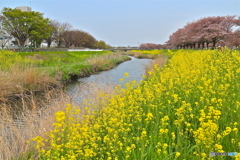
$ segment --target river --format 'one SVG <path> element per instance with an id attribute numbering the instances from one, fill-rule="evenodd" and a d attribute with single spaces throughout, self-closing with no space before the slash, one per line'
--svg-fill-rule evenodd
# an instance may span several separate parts
<path id="1" fill-rule="evenodd" d="M 123 88 L 126 83 L 127 83 L 134 80 L 137 82 L 144 79 L 141 75 L 145 75 L 145 71 L 146 67 L 150 64 L 152 60 L 150 59 L 138 59 L 134 57 L 130 56 L 131 60 L 129 61 L 124 62 L 112 69 L 107 71 L 103 71 L 98 74 L 94 75 L 92 75 L 89 77 L 81 78 L 67 87 L 67 91 L 69 96 L 72 97 L 72 102 L 78 105 L 82 103 L 83 99 L 89 99 L 94 98 L 99 91 L 113 90 L 116 85 L 121 85 Z M 128 73 L 128 77 L 124 76 L 125 73 Z"/>

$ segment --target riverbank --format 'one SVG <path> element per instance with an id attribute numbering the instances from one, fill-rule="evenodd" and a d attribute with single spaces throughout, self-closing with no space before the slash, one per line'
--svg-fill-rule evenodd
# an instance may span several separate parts
<path id="1" fill-rule="evenodd" d="M 112 68 L 118 64 L 125 61 L 130 59 L 129 57 L 120 53 L 114 53 L 107 51 L 92 52 L 88 51 L 74 52 L 35 52 L 37 53 L 27 52 L 16 53 L 9 51 L 0 51 L 0 56 L 1 60 L 0 67 L 0 75 L 1 79 L 0 84 L 0 101 L 4 102 L 8 102 L 13 100 L 16 98 L 20 98 L 25 97 L 30 94 L 35 93 L 44 92 L 50 88 L 65 85 L 78 78 L 87 76 L 98 73 L 100 71 L 107 70 Z"/>

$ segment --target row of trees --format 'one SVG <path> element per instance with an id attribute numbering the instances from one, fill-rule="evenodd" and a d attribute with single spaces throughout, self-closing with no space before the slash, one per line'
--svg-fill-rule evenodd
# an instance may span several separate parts
<path id="1" fill-rule="evenodd" d="M 55 20 L 54 20 L 49 23 L 51 30 L 52 31 L 48 34 L 50 35 L 45 39 L 48 45 L 48 48 L 54 42 L 56 43 L 58 47 L 64 46 L 67 47 L 78 47 L 93 48 L 97 48 L 104 49 L 108 47 L 104 41 L 98 41 L 90 34 L 84 31 L 77 29 L 73 29 L 72 25 L 71 25 L 68 23 L 60 23 L 59 21 Z"/>
<path id="2" fill-rule="evenodd" d="M 196 21 L 189 23 L 182 28 L 179 29 L 170 36 L 168 41 L 166 43 L 169 49 L 170 48 L 210 48 L 208 47 L 214 48 L 218 45 L 231 47 L 240 45 L 240 27 L 239 29 L 240 23 L 240 17 L 234 16 L 218 16 L 216 17 L 210 17 L 202 18 Z"/>
<path id="3" fill-rule="evenodd" d="M 164 46 L 160 44 L 148 43 L 142 43 L 141 45 L 140 43 L 139 49 L 144 50 L 148 50 L 159 49 L 163 49 Z"/>
<path id="4" fill-rule="evenodd" d="M 30 42 L 33 46 L 39 47 L 43 41 L 46 41 L 49 48 L 54 41 L 58 47 L 80 47 L 95 48 L 99 48 L 104 49 L 108 47 L 104 41 L 98 41 L 90 34 L 86 32 L 81 30 L 75 29 L 68 23 L 62 23 L 56 20 L 51 20 L 47 18 L 44 18 L 42 13 L 33 11 L 29 12 L 18 10 L 20 9 L 3 8 L 2 12 L 2 16 L 0 18 L 2 22 L 2 29 L 0 34 L 7 34 L 13 36 L 16 40 L 17 45 L 22 47 L 26 46 Z"/>

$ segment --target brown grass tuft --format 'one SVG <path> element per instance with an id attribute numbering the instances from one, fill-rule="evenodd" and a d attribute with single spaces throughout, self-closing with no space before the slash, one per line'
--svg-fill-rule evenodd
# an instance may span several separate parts
<path id="1" fill-rule="evenodd" d="M 154 59 L 151 63 L 146 69 L 146 71 L 145 71 L 147 76 L 149 76 L 149 71 L 153 71 L 154 70 L 154 66 L 157 65 L 160 67 L 162 67 L 167 63 L 168 59 L 168 57 L 164 55 L 160 54 L 159 54 L 156 59 Z"/>
<path id="2" fill-rule="evenodd" d="M 44 136 L 44 134 L 52 129 L 52 124 L 54 121 L 54 113 L 65 108 L 65 104 L 68 104 L 67 99 L 63 98 L 64 92 L 55 88 L 54 94 L 53 91 L 46 92 L 42 100 L 37 97 L 33 94 L 28 96 L 28 98 L 25 97 L 20 99 L 13 104 L 6 103 L 2 103 L 0 111 L 1 116 L 0 123 L 0 159 L 11 159 L 9 158 L 19 159 L 20 153 L 28 151 L 32 149 L 26 142 L 32 138 L 38 136 Z M 56 93 L 60 96 L 56 99 Z M 28 107 L 31 106 L 31 108 Z"/>
<path id="3" fill-rule="evenodd" d="M 43 89 L 52 85 L 59 85 L 57 79 L 52 77 L 48 74 L 38 68 L 30 67 L 22 67 L 19 65 L 14 65 L 7 71 L 0 71 L 0 101 L 4 101 L 6 102 L 9 97 L 17 97 L 20 95 L 26 94 L 29 92 L 35 92 L 43 90 Z"/>

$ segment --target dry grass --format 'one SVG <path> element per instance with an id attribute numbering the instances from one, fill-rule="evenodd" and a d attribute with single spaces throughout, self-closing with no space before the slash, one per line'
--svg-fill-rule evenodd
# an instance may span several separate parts
<path id="1" fill-rule="evenodd" d="M 53 88 L 53 86 L 60 86 L 59 82 L 58 82 L 56 77 L 51 77 L 45 72 L 31 66 L 24 66 L 17 64 L 11 66 L 9 70 L 0 70 L 0 117 L 1 115 L 0 124 L 0 160 L 10 159 L 10 157 L 14 157 L 20 153 L 27 150 L 28 146 L 26 143 L 27 140 L 38 135 L 43 135 L 46 131 L 50 130 L 52 126 L 50 125 L 53 121 L 53 114 L 60 109 L 64 107 L 61 103 L 55 104 L 52 100 L 54 99 L 56 91 L 60 87 Z M 52 104 L 49 106 L 50 102 Z"/>
<path id="2" fill-rule="evenodd" d="M 136 58 L 141 58 L 139 59 L 143 58 L 154 59 L 158 56 L 154 54 L 146 54 L 139 52 L 126 52 L 127 55 L 134 56 Z"/>
<path id="3" fill-rule="evenodd" d="M 148 73 L 154 70 L 154 66 L 157 65 L 161 67 L 162 67 L 167 63 L 168 59 L 168 57 L 164 55 L 160 54 L 157 56 L 158 57 L 154 59 L 151 63 L 146 69 L 146 71 L 145 71 L 147 76 L 150 74 Z"/>
<path id="4" fill-rule="evenodd" d="M 67 98 L 63 90 L 55 89 L 45 93 L 41 101 L 41 99 L 33 94 L 28 96 L 28 98 L 22 98 L 17 101 L 13 104 L 10 105 L 6 103 L 2 104 L 0 112 L 1 113 L 0 126 L 0 159 L 9 159 L 13 157 L 16 159 L 20 158 L 19 155 L 23 152 L 27 152 L 31 150 L 26 142 L 32 138 L 38 136 L 44 136 L 44 134 L 52 129 L 52 125 L 54 121 L 54 113 L 65 108 L 67 103 L 71 100 Z M 13 108 L 19 108 L 20 105 L 22 110 L 16 110 Z M 31 108 L 28 107 L 31 106 Z"/>
<path id="5" fill-rule="evenodd" d="M 133 56 L 136 58 L 146 58 L 153 59 L 153 60 L 149 66 L 147 66 L 145 71 L 147 76 L 149 76 L 149 71 L 153 71 L 154 70 L 154 66 L 157 65 L 161 67 L 162 67 L 167 63 L 168 59 L 169 58 L 165 55 L 161 54 L 146 54 L 139 52 L 128 52 L 125 54 Z"/>
<path id="6" fill-rule="evenodd" d="M 36 92 L 53 85 L 59 85 L 56 78 L 49 75 L 43 71 L 39 70 L 38 68 L 30 67 L 22 67 L 19 65 L 14 65 L 9 69 L 11 70 L 4 71 L 0 71 L 0 100 L 6 102 L 9 97 L 17 97 L 20 95 L 26 94 L 28 92 Z"/>
<path id="7" fill-rule="evenodd" d="M 52 102 L 51 108 L 47 106 L 47 101 L 43 102 L 37 102 L 37 99 L 33 95 L 29 95 L 29 99 L 25 98 L 20 100 L 15 104 L 16 106 L 21 105 L 24 109 L 20 111 L 16 110 L 13 110 L 14 104 L 8 105 L 10 104 L 5 104 L 1 106 L 0 135 L 0 159 L 8 159 L 12 157 L 16 157 L 22 152 L 28 150 L 28 146 L 26 141 L 38 135 L 42 135 L 53 127 L 50 125 L 53 121 L 53 113 L 61 109 L 62 105 L 57 105 Z M 35 106 L 34 108 L 30 109 L 27 107 L 28 105 Z M 41 108 L 37 105 L 42 105 Z M 45 96 L 50 96 L 49 94 Z M 50 97 L 47 99 L 51 99 Z"/>
<path id="8" fill-rule="evenodd" d="M 117 64 L 115 63 L 120 63 L 124 61 L 125 59 L 129 59 L 125 56 L 124 57 L 122 52 L 116 52 L 116 53 L 104 55 L 102 56 L 95 56 L 87 60 L 86 61 L 87 64 L 90 64 L 91 68 L 96 72 L 100 70 L 100 71 L 103 70 L 107 70 L 112 68 Z M 122 58 L 122 61 L 119 62 L 119 60 L 121 60 Z"/>

